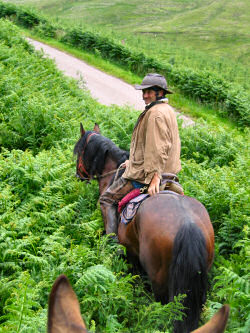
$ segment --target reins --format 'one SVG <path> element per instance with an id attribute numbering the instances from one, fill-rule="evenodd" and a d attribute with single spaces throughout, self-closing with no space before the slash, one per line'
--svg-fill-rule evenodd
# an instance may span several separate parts
<path id="1" fill-rule="evenodd" d="M 103 174 L 103 175 L 94 176 L 92 179 L 98 180 L 104 178 L 109 175 L 114 174 L 116 171 L 116 174 L 114 180 L 115 182 L 118 178 L 119 172 L 123 167 L 121 164 L 118 168 Z"/>
<path id="2" fill-rule="evenodd" d="M 104 175 L 93 176 L 92 179 L 97 180 L 104 178 L 107 176 L 111 175 L 112 174 L 113 174 L 119 170 L 119 168 L 117 169 L 115 169 L 109 172 L 102 174 Z"/>
<path id="3" fill-rule="evenodd" d="M 92 135 L 97 135 L 99 134 L 94 132 L 92 133 L 91 133 L 87 136 L 86 141 L 83 148 L 82 154 L 83 155 L 79 157 L 79 161 L 78 168 L 76 176 L 80 178 L 82 180 L 89 180 L 91 177 L 86 168 L 84 164 L 83 159 L 84 153 L 88 143 Z M 83 174 L 84 173 L 85 174 L 88 176 L 86 177 L 85 178 Z M 82 174 L 82 170 L 83 172 Z M 78 174 L 79 172 L 79 176 Z"/>

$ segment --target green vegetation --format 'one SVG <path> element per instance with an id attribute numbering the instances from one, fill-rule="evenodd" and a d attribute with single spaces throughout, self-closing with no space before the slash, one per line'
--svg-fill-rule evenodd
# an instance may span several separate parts
<path id="1" fill-rule="evenodd" d="M 250 122 L 250 114 L 249 110 L 250 96 L 240 88 L 224 80 L 212 72 L 203 70 L 195 70 L 181 66 L 177 66 L 170 63 L 164 62 L 156 58 L 149 57 L 143 53 L 131 49 L 112 39 L 89 31 L 85 31 L 81 28 L 74 27 L 72 28 L 66 28 L 52 23 L 31 10 L 9 4 L 0 3 L 0 16 L 6 16 L 11 17 L 21 25 L 30 27 L 32 25 L 34 31 L 45 36 L 57 38 L 61 41 L 90 52 L 93 52 L 126 68 L 140 75 L 150 71 L 156 71 L 167 75 L 171 83 L 178 87 L 182 93 L 199 101 L 210 104 L 217 108 L 221 115 L 228 116 L 236 119 L 240 125 L 248 125 Z"/>
<path id="2" fill-rule="evenodd" d="M 88 0 L 43 0 L 39 1 L 33 0 L 11 0 L 6 2 L 31 5 L 69 27 L 79 24 L 84 31 L 89 31 L 114 38 L 134 50 L 140 50 L 148 56 L 173 65 L 177 67 L 182 67 L 197 70 L 206 70 L 228 81 L 241 86 L 245 89 L 250 90 L 250 83 L 249 79 L 250 73 L 248 64 L 250 60 L 249 38 L 250 6 L 248 0 L 238 1 L 229 0 L 217 1 L 197 0 L 193 1 L 181 0 L 162 0 L 154 1 L 132 0 L 128 1 L 122 0 L 108 1 L 92 0 L 90 4 Z"/>
<path id="3" fill-rule="evenodd" d="M 0 163 L 0 244 L 1 269 L 0 284 L 0 332 L 45 332 L 48 294 L 55 278 L 61 273 L 65 273 L 70 279 L 80 301 L 81 311 L 91 331 L 120 332 L 170 331 L 173 318 L 180 313 L 180 298 L 166 306 L 154 302 L 153 295 L 148 291 L 148 281 L 131 274 L 127 262 L 115 255 L 116 245 L 111 245 L 103 234 L 103 226 L 100 211 L 97 205 L 98 187 L 96 181 L 89 184 L 78 182 L 75 178 L 75 161 L 72 156 L 73 146 L 79 135 L 79 122 L 83 121 L 85 129 L 92 129 L 95 122 L 99 123 L 102 133 L 124 149 L 128 149 L 132 130 L 139 113 L 116 107 L 109 108 L 98 104 L 84 91 L 79 89 L 76 82 L 65 77 L 57 71 L 52 61 L 44 58 L 22 39 L 19 29 L 8 21 L 1 19 L 0 24 L 0 118 L 1 144 Z M 181 129 L 183 171 L 179 174 L 186 194 L 195 197 L 205 205 L 212 219 L 216 235 L 216 257 L 210 277 L 211 287 L 203 316 L 204 322 L 224 303 L 230 304 L 231 310 L 227 332 L 248 332 L 250 323 L 249 308 L 249 218 L 247 214 L 249 174 L 248 145 L 249 131 L 234 130 L 225 123 L 223 125 L 201 121 L 192 128 Z"/>
<path id="4" fill-rule="evenodd" d="M 196 0 L 192 1 L 182 0 L 163 0 L 153 1 L 134 0 L 126 1 L 122 0 L 106 1 L 94 0 L 90 1 L 84 0 L 12 0 L 7 0 L 6 2 L 31 5 L 50 16 L 57 17 L 71 25 L 76 23 L 104 31 L 111 31 L 129 40 L 132 34 L 139 38 L 150 46 L 152 42 L 156 45 L 161 46 L 160 51 L 164 53 L 164 57 L 169 56 L 175 56 L 183 58 L 183 52 L 194 56 L 199 63 L 196 51 L 202 51 L 203 57 L 207 52 L 212 57 L 216 56 L 224 63 L 228 59 L 248 65 L 249 59 L 249 16 L 250 6 L 247 0 L 239 1 L 214 1 Z M 166 51 L 169 51 L 169 43 L 175 52 L 171 55 Z M 196 52 L 191 52 L 192 48 Z"/>

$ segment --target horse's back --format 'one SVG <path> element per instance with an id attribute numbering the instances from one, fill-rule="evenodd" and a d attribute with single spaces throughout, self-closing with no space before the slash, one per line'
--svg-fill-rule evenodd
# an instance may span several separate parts
<path id="1" fill-rule="evenodd" d="M 140 231 L 143 232 L 149 229 L 153 229 L 161 235 L 169 233 L 173 236 L 175 236 L 181 226 L 186 222 L 194 223 L 205 233 L 209 232 L 213 234 L 213 228 L 208 214 L 204 206 L 197 200 L 193 198 L 176 194 L 170 194 L 160 193 L 145 200 L 140 207 L 137 214 L 136 222 Z"/>
<path id="2" fill-rule="evenodd" d="M 178 232 L 184 224 L 195 224 L 201 231 L 204 237 L 208 254 L 208 261 L 209 267 L 213 262 L 214 234 L 212 225 L 208 214 L 204 206 L 197 200 L 193 198 L 176 194 L 171 194 L 161 193 L 150 197 L 141 204 L 135 217 L 132 222 L 127 225 L 120 224 L 119 231 L 119 237 L 121 244 L 127 247 L 128 251 L 132 254 L 140 258 L 142 264 L 144 266 L 145 258 L 155 266 L 161 265 L 162 262 L 168 263 L 171 259 L 174 241 Z M 148 260 L 149 257 L 153 260 Z"/>

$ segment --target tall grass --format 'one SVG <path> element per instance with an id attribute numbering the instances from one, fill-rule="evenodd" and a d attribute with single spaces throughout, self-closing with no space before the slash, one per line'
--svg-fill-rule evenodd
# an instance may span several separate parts
<path id="1" fill-rule="evenodd" d="M 126 261 L 116 256 L 116 245 L 111 245 L 103 234 L 103 226 L 100 210 L 97 204 L 98 188 L 96 181 L 88 184 L 78 182 L 75 178 L 75 162 L 72 154 L 73 146 L 79 135 L 79 123 L 81 119 L 87 129 L 92 129 L 95 122 L 99 123 L 103 134 L 111 139 L 123 149 L 128 149 L 132 130 L 138 114 L 125 108 L 100 106 L 88 94 L 77 87 L 77 83 L 64 77 L 50 60 L 42 58 L 42 54 L 34 51 L 20 36 L 18 29 L 9 22 L 0 20 L 0 68 L 1 74 L 0 116 L 1 140 L 0 169 L 0 265 L 1 269 L 0 284 L 0 319 L 2 332 L 45 332 L 48 294 L 55 278 L 63 272 L 68 275 L 80 301 L 82 313 L 91 331 L 120 332 L 171 331 L 173 318 L 180 317 L 180 296 L 173 303 L 163 306 L 155 302 L 147 280 L 132 274 Z M 205 205 L 212 219 L 216 234 L 216 256 L 211 278 L 212 286 L 204 312 L 204 321 L 223 303 L 230 303 L 231 311 L 228 332 L 249 332 L 249 315 L 246 309 L 249 299 L 247 261 L 249 242 L 248 234 L 249 218 L 247 210 L 248 196 L 247 186 L 249 182 L 247 148 L 248 130 L 244 133 L 237 130 L 230 132 L 223 126 L 201 122 L 192 128 L 181 129 L 183 171 L 179 174 L 186 194 L 195 197 Z M 19 123 L 26 127 L 24 131 Z"/>

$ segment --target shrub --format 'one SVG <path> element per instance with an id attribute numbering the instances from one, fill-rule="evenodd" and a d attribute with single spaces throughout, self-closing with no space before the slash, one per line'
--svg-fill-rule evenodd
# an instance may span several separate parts
<path id="1" fill-rule="evenodd" d="M 18 7 L 16 13 L 17 23 L 27 28 L 31 28 L 39 24 L 39 23 L 41 19 L 40 17 L 35 11 L 28 8 L 26 8 Z"/>
<path id="2" fill-rule="evenodd" d="M 241 137 L 237 136 L 236 131 L 229 132 L 221 127 L 212 126 L 204 123 L 198 124 L 197 122 L 194 128 L 187 127 L 183 129 L 181 127 L 181 157 L 187 159 L 194 159 L 198 163 L 202 163 L 206 162 L 206 167 L 213 168 L 217 166 L 230 165 L 237 157 L 237 152 L 244 147 L 244 143 Z"/>
<path id="3" fill-rule="evenodd" d="M 214 279 L 214 284 L 212 290 L 212 296 L 217 298 L 217 302 L 210 301 L 209 303 L 212 308 L 215 304 L 217 308 L 219 301 L 221 304 L 230 303 L 230 314 L 229 323 L 227 329 L 230 332 L 248 332 L 250 328 L 250 307 L 249 284 L 249 280 L 250 276 L 249 271 L 249 263 L 250 265 L 249 256 L 250 249 L 249 232 L 249 224 L 243 228 L 243 237 L 233 246 L 237 253 L 231 254 L 230 259 L 228 260 L 223 260 L 222 258 L 218 258 L 216 262 L 218 269 L 218 274 Z"/>

